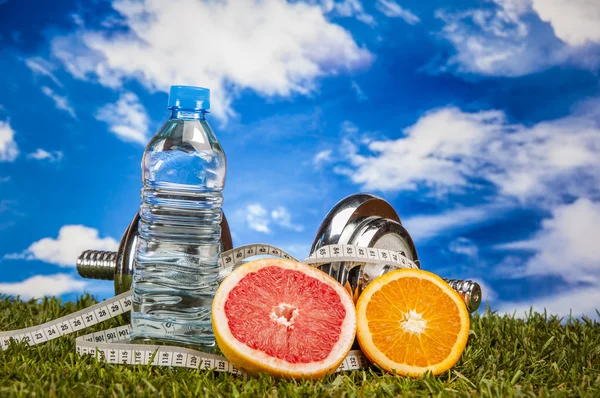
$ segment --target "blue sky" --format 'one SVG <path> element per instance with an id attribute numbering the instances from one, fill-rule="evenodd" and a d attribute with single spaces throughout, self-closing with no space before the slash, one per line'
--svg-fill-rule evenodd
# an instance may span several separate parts
<path id="1" fill-rule="evenodd" d="M 304 259 L 325 213 L 345 195 L 369 190 L 391 202 L 415 240 L 423 268 L 447 277 L 475 279 L 483 285 L 485 298 L 494 311 L 522 314 L 529 306 L 554 313 L 593 316 L 600 300 L 600 143 L 600 4 L 583 0 L 396 1 L 388 0 L 237 1 L 221 2 L 143 0 L 41 2 L 0 0 L 0 268 L 0 293 L 32 297 L 55 294 L 70 300 L 86 290 L 103 298 L 112 295 L 112 283 L 81 280 L 74 267 L 78 252 L 89 248 L 113 250 L 139 205 L 140 162 L 145 144 L 169 114 L 165 108 L 170 84 L 207 86 L 213 92 L 210 121 L 229 159 L 224 206 L 236 245 L 266 241 Z"/>

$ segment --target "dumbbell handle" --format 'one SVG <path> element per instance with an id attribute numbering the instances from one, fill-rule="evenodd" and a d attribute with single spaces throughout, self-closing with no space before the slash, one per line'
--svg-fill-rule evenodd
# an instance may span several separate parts
<path id="1" fill-rule="evenodd" d="M 80 276 L 84 278 L 106 280 L 114 280 L 117 267 L 117 252 L 88 250 L 81 253 L 77 261 L 77 269 Z M 444 279 L 462 298 L 469 312 L 474 312 L 479 308 L 481 301 L 481 289 L 478 283 L 468 280 Z"/>

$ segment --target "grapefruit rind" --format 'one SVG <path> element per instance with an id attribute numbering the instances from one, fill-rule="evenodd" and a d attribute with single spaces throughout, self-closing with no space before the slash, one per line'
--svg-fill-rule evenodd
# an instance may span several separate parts
<path id="1" fill-rule="evenodd" d="M 467 344 L 470 326 L 469 314 L 463 301 L 459 294 L 437 275 L 423 270 L 407 269 L 400 269 L 385 274 L 377 278 L 367 286 L 360 296 L 356 305 L 357 319 L 357 339 L 363 353 L 371 362 L 376 364 L 388 372 L 415 377 L 423 376 L 429 370 L 434 375 L 438 375 L 453 367 L 459 360 Z M 391 360 L 377 348 L 373 341 L 366 314 L 366 308 L 372 296 L 383 286 L 395 280 L 409 277 L 413 277 L 431 281 L 443 290 L 457 306 L 461 320 L 461 329 L 449 355 L 441 362 L 423 367 L 406 365 Z M 411 291 L 405 293 L 410 295 Z"/>
<path id="2" fill-rule="evenodd" d="M 356 334 L 356 315 L 354 305 L 346 290 L 334 279 L 320 270 L 305 264 L 289 260 L 267 258 L 249 262 L 235 269 L 220 285 L 215 295 L 212 306 L 212 321 L 215 337 L 219 348 L 228 360 L 239 369 L 249 374 L 268 373 L 276 377 L 293 378 L 297 379 L 306 378 L 317 379 L 335 371 L 339 367 L 350 350 Z M 346 315 L 341 327 L 341 333 L 338 340 L 329 354 L 324 360 L 307 363 L 291 363 L 284 360 L 267 355 L 263 352 L 252 348 L 241 342 L 234 337 L 229 328 L 225 308 L 229 293 L 247 274 L 271 266 L 277 266 L 302 272 L 327 284 L 336 291 L 346 311 Z"/>

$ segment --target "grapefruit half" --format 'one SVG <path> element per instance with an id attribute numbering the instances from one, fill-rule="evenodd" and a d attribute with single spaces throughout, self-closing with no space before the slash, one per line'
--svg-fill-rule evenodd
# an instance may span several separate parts
<path id="1" fill-rule="evenodd" d="M 336 370 L 340 365 L 351 348 L 356 332 L 356 316 L 353 301 L 341 284 L 320 270 L 299 262 L 281 259 L 267 258 L 249 262 L 236 269 L 222 282 L 215 295 L 212 307 L 212 323 L 217 343 L 221 351 L 233 365 L 249 374 L 265 372 L 277 377 L 318 379 Z"/>

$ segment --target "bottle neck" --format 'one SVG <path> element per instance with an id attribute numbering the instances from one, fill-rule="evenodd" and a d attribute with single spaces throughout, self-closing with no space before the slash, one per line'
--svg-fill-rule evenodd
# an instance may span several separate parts
<path id="1" fill-rule="evenodd" d="M 207 110 L 194 110 L 178 108 L 171 108 L 171 119 L 194 120 L 200 120 L 202 121 L 206 119 L 205 114 L 206 116 Z"/>

